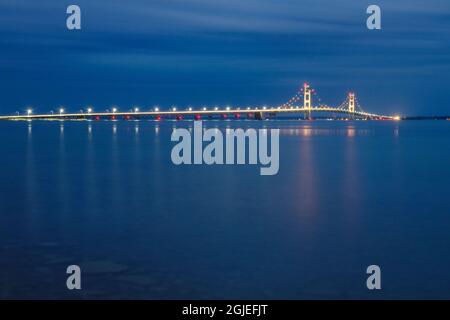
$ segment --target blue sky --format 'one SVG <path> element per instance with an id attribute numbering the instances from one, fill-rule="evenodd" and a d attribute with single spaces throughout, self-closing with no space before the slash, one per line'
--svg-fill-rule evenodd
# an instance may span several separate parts
<path id="1" fill-rule="evenodd" d="M 450 0 L 409 1 L 291 0 L 165 0 L 103 0 L 49 1 L 0 0 L 0 113 L 11 113 L 31 105 L 38 112 L 44 112 L 62 105 L 74 111 L 91 104 L 99 111 L 116 104 L 123 110 L 135 105 L 149 107 L 153 105 L 168 106 L 237 105 L 277 105 L 286 101 L 304 81 L 309 81 L 323 101 L 331 106 L 340 104 L 349 90 L 354 90 L 364 108 L 372 112 L 410 114 L 450 114 Z M 71 4 L 80 5 L 82 12 L 82 31 L 66 30 L 66 7 Z M 378 4 L 382 10 L 382 31 L 370 31 L 365 27 L 368 4 Z"/>

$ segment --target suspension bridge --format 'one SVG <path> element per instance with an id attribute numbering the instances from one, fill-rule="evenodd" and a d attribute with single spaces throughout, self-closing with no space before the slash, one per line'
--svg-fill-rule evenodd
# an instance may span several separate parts
<path id="1" fill-rule="evenodd" d="M 126 120 L 145 119 L 161 120 L 165 118 L 181 120 L 191 118 L 197 120 L 204 118 L 238 118 L 263 119 L 267 117 L 276 117 L 277 114 L 302 114 L 305 119 L 313 119 L 313 115 L 318 114 L 328 114 L 332 118 L 340 118 L 335 115 L 348 119 L 383 120 L 400 120 L 399 116 L 393 116 L 376 114 L 364 111 L 358 101 L 354 92 L 349 92 L 344 102 L 337 106 L 333 107 L 320 103 L 321 99 L 317 105 L 313 106 L 313 96 L 317 96 L 316 90 L 310 87 L 306 82 L 292 98 L 282 105 L 267 107 L 210 107 L 179 109 L 173 107 L 167 110 L 161 110 L 157 107 L 147 111 L 143 111 L 137 108 L 127 111 L 120 111 L 115 107 L 102 112 L 96 112 L 90 107 L 81 110 L 75 113 L 67 113 L 65 109 L 61 108 L 56 112 L 52 112 L 45 114 L 35 114 L 32 109 L 28 109 L 23 115 L 17 112 L 13 115 L 6 115 L 0 116 L 0 120 L 115 120 L 122 119 Z"/>

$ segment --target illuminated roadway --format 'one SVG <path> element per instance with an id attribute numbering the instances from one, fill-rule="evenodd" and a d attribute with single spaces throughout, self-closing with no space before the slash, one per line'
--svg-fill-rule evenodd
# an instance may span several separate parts
<path id="1" fill-rule="evenodd" d="M 351 112 L 347 109 L 328 107 L 314 107 L 306 109 L 302 107 L 284 108 L 277 107 L 275 108 L 269 107 L 267 108 L 256 108 L 244 109 L 238 108 L 203 110 L 187 110 L 151 111 L 107 112 L 62 113 L 48 114 L 33 114 L 0 116 L 0 120 L 48 120 L 57 119 L 61 120 L 82 119 L 109 118 L 125 117 L 136 118 L 146 116 L 160 117 L 165 116 L 170 116 L 174 117 L 181 116 L 191 116 L 226 115 L 266 113 L 275 114 L 302 113 L 324 112 L 331 113 L 337 113 L 371 119 L 376 119 L 393 120 L 398 119 L 398 117 L 374 114 L 360 111 L 355 111 Z"/>
<path id="2" fill-rule="evenodd" d="M 210 116 L 219 115 L 223 117 L 233 115 L 238 119 L 242 114 L 259 119 L 263 119 L 265 113 L 272 115 L 294 113 L 304 113 L 306 118 L 311 118 L 311 113 L 335 113 L 344 114 L 354 118 L 386 120 L 399 120 L 399 116 L 389 116 L 370 113 L 363 111 L 356 98 L 355 93 L 349 92 L 346 99 L 339 107 L 332 107 L 324 105 L 316 106 L 312 106 L 312 96 L 316 94 L 315 90 L 310 88 L 306 82 L 293 98 L 281 106 L 259 108 L 255 107 L 241 108 L 234 107 L 220 108 L 216 107 L 212 108 L 203 108 L 200 110 L 194 110 L 190 108 L 187 110 L 178 110 L 175 108 L 165 111 L 160 110 L 156 108 L 151 111 L 140 111 L 136 108 L 134 111 L 122 112 L 112 107 L 112 111 L 100 112 L 93 112 L 93 108 L 88 108 L 86 112 L 72 113 L 65 113 L 62 107 L 58 113 L 42 114 L 34 114 L 30 108 L 25 115 L 17 114 L 0 116 L 0 120 L 81 120 L 92 119 L 96 120 L 105 119 L 116 119 L 120 117 L 124 119 L 135 119 L 147 116 L 159 120 L 163 117 L 174 117 L 179 120 L 186 116 L 193 116 L 197 121 L 203 116 Z M 304 106 L 299 105 L 301 100 Z"/>

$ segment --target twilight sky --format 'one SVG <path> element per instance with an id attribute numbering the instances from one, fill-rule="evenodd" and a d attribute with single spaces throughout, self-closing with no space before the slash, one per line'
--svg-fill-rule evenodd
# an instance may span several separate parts
<path id="1" fill-rule="evenodd" d="M 149 107 L 157 104 L 163 107 L 176 106 L 281 104 L 294 94 L 301 83 L 308 81 L 316 89 L 323 102 L 332 105 L 339 105 L 349 90 L 355 90 L 359 100 L 365 109 L 372 112 L 410 114 L 450 114 L 450 0 L 376 0 L 372 1 L 336 0 L 94 0 L 0 0 L 0 114 L 12 113 L 32 105 L 36 112 L 46 112 L 60 105 L 74 111 L 91 104 L 97 110 L 103 110 L 115 104 L 124 111 L 134 105 Z M 66 7 L 71 4 L 80 5 L 82 12 L 82 31 L 69 31 L 66 27 Z M 366 28 L 366 9 L 369 4 L 378 4 L 382 10 L 382 31 L 371 31 Z"/>

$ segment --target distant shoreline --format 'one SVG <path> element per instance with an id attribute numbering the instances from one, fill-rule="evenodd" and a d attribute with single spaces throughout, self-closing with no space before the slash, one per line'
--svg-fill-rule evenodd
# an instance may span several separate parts
<path id="1" fill-rule="evenodd" d="M 405 117 L 400 118 L 403 120 L 450 120 L 450 116 L 409 116 Z"/>

